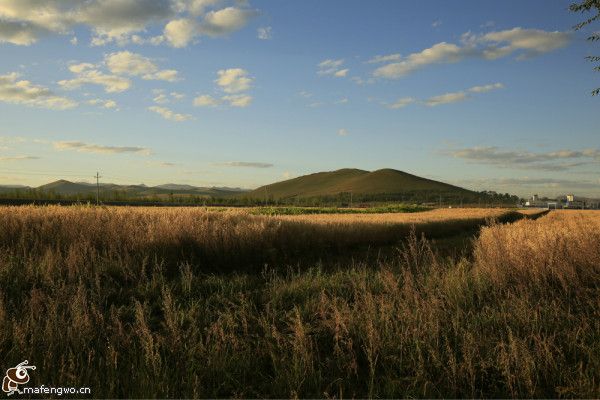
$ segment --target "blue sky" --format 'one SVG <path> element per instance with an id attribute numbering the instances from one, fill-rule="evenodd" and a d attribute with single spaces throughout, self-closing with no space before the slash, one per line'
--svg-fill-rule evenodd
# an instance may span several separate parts
<path id="1" fill-rule="evenodd" d="M 97 170 L 109 182 L 158 184 L 172 182 L 208 186 L 252 187 L 309 173 L 348 167 L 367 169 L 393 168 L 475 189 L 517 193 L 600 195 L 599 99 L 588 95 L 600 80 L 584 57 L 599 48 L 585 41 L 585 31 L 574 33 L 571 27 L 583 18 L 568 11 L 569 1 L 382 1 L 88 0 L 0 0 L 0 184 L 40 185 L 59 178 L 90 181 Z"/>

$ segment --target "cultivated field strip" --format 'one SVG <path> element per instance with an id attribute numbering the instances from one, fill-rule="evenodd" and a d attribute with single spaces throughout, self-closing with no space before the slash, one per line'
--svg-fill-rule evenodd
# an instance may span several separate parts
<path id="1" fill-rule="evenodd" d="M 342 224 L 365 223 L 392 224 L 425 224 L 435 222 L 448 222 L 466 220 L 481 220 L 497 218 L 501 218 L 511 213 L 508 209 L 472 208 L 464 209 L 456 208 L 450 209 L 446 208 L 414 213 L 392 213 L 370 214 L 328 214 L 306 215 L 291 215 L 277 216 L 282 220 L 307 222 L 323 224 Z"/>

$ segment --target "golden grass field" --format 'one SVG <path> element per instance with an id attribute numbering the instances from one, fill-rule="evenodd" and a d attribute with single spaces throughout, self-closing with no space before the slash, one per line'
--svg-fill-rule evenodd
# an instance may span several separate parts
<path id="1" fill-rule="evenodd" d="M 536 397 L 600 397 L 600 212 L 554 211 L 540 218 L 518 220 L 513 211 L 452 209 L 401 215 L 326 215 L 264 217 L 239 211 L 217 212 L 185 208 L 0 207 L 0 352 L 3 369 L 27 359 L 36 366 L 31 385 L 92 387 L 92 397 L 211 397 Z M 441 256 L 427 239 L 464 233 L 473 232 L 472 253 L 456 258 Z M 392 246 L 396 251 L 384 259 L 343 255 L 364 244 Z"/>
<path id="2" fill-rule="evenodd" d="M 262 268 L 264 263 L 289 261 L 308 252 L 343 252 L 349 247 L 392 244 L 406 237 L 414 229 L 418 235 L 424 234 L 432 238 L 446 237 L 477 228 L 491 218 L 510 220 L 518 219 L 518 214 L 512 211 L 499 209 L 448 209 L 406 214 L 398 214 L 283 216 L 274 217 L 251 215 L 247 209 L 233 209 L 213 211 L 209 208 L 91 207 L 32 206 L 28 207 L 6 207 L 0 214 L 0 225 L 7 227 L 0 232 L 0 243 L 16 243 L 25 241 L 34 254 L 43 251 L 49 247 L 76 255 L 81 247 L 88 247 L 98 251 L 110 252 L 117 251 L 125 257 L 150 254 L 170 260 L 173 253 L 186 254 L 185 257 L 200 256 L 207 268 L 215 271 L 257 265 Z"/>

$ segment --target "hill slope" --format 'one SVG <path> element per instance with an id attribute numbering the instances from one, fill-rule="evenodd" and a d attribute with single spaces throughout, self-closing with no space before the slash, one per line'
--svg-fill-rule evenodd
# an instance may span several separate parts
<path id="1" fill-rule="evenodd" d="M 400 198 L 411 199 L 431 197 L 431 201 L 437 196 L 458 198 L 462 197 L 467 198 L 478 195 L 477 193 L 458 187 L 444 183 L 420 177 L 393 169 L 383 169 L 371 172 L 358 169 L 342 169 L 337 171 L 316 173 L 260 187 L 245 195 L 249 197 L 283 199 L 318 197 L 332 197 L 351 192 L 357 201 L 362 198 L 371 200 L 385 199 L 395 200 Z"/>

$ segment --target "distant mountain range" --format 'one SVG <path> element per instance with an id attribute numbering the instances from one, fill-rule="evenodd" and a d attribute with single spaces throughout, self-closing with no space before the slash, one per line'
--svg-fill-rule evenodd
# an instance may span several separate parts
<path id="1" fill-rule="evenodd" d="M 393 169 L 383 169 L 372 172 L 358 169 L 341 169 L 336 171 L 315 173 L 263 186 L 253 190 L 222 187 L 198 187 L 190 185 L 170 183 L 156 186 L 136 185 L 121 185 L 106 183 L 100 185 L 101 196 L 113 198 L 168 198 L 172 196 L 194 196 L 218 198 L 243 199 L 254 201 L 261 201 L 265 199 L 284 202 L 315 198 L 338 201 L 351 196 L 356 201 L 400 201 L 435 202 L 439 200 L 464 201 L 479 201 L 486 195 L 441 182 L 424 178 Z M 17 189 L 36 189 L 36 191 L 71 197 L 88 197 L 96 194 L 96 185 L 88 182 L 72 182 L 65 180 L 60 180 L 34 188 L 19 186 L 0 186 L 0 194 L 13 193 Z"/>
<path id="2" fill-rule="evenodd" d="M 148 186 L 143 184 L 135 185 L 120 185 L 108 183 L 99 184 L 101 195 L 118 193 L 128 197 L 144 197 L 159 196 L 180 195 L 210 196 L 215 197 L 230 197 L 247 191 L 248 190 L 238 188 L 214 187 L 197 187 L 189 185 L 173 184 L 166 184 L 155 186 Z M 79 195 L 84 196 L 95 194 L 97 189 L 96 184 L 85 182 L 73 182 L 65 180 L 60 180 L 34 188 L 25 186 L 13 185 L 0 185 L 0 193 L 5 192 L 13 192 L 17 189 L 21 190 L 32 189 L 43 192 L 51 193 L 63 196 L 74 196 Z"/>

